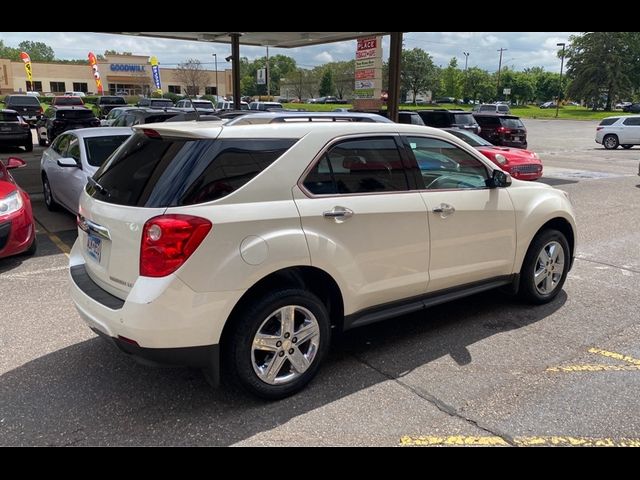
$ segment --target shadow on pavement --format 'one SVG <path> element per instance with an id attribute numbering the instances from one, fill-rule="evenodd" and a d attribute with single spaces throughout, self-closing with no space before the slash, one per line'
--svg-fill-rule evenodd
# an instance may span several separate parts
<path id="1" fill-rule="evenodd" d="M 449 354 L 459 365 L 474 364 L 468 346 L 501 332 L 521 328 L 544 319 L 562 306 L 567 299 L 564 292 L 551 304 L 533 308 L 501 296 L 498 292 L 476 296 L 349 332 L 338 338 L 319 376 L 301 393 L 279 402 L 267 402 L 251 398 L 224 387 L 212 391 L 198 370 L 188 369 L 164 369 L 141 366 L 101 339 L 95 338 L 78 343 L 33 360 L 0 376 L 0 445 L 230 445 L 281 425 L 295 418 L 361 390 L 402 375 Z M 385 357 L 382 366 L 367 367 L 373 362 L 362 357 Z M 455 372 L 451 376 L 452 383 L 460 380 Z"/>

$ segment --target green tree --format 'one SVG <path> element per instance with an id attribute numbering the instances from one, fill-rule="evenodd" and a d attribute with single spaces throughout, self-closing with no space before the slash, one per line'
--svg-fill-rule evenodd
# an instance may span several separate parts
<path id="1" fill-rule="evenodd" d="M 55 55 L 54 51 L 51 47 L 46 44 L 42 42 L 35 42 L 26 40 L 18 43 L 18 50 L 28 53 L 30 57 L 33 62 L 51 62 L 55 60 Z"/>
<path id="2" fill-rule="evenodd" d="M 485 101 L 493 97 L 495 90 L 495 81 L 494 83 L 491 76 L 488 72 L 477 67 L 471 67 L 466 70 L 463 82 L 463 89 L 465 93 L 465 98 L 469 98 L 473 100 Z"/>
<path id="3" fill-rule="evenodd" d="M 323 74 L 320 82 L 319 93 L 321 97 L 327 96 L 331 96 L 335 92 L 335 88 L 333 80 L 333 76 L 330 68 L 326 68 Z"/>
<path id="4" fill-rule="evenodd" d="M 208 79 L 208 75 L 204 69 L 200 60 L 194 59 L 188 59 L 187 61 L 179 64 L 176 69 L 175 76 L 180 82 L 186 84 L 187 93 L 190 95 L 199 95 L 201 88 L 203 91 Z"/>
<path id="5" fill-rule="evenodd" d="M 605 110 L 611 110 L 612 103 L 619 98 L 630 94 L 639 71 L 637 64 L 639 55 L 640 33 L 636 32 L 588 32 L 578 35 L 573 35 L 569 38 L 570 42 L 565 54 L 567 61 L 567 76 L 572 80 L 568 94 L 575 99 L 584 99 L 592 102 L 594 111 L 604 99 Z"/>
<path id="6" fill-rule="evenodd" d="M 330 69 L 333 74 L 335 88 L 338 98 L 344 98 L 349 96 L 354 92 L 355 74 L 355 60 L 346 61 L 332 62 L 324 66 Z"/>
<path id="7" fill-rule="evenodd" d="M 4 45 L 4 43 L 0 38 L 0 58 L 16 61 L 20 60 L 19 54 L 20 52 L 18 49 Z"/>
<path id="8" fill-rule="evenodd" d="M 401 64 L 401 89 L 405 92 L 410 92 L 413 94 L 414 104 L 417 96 L 430 90 L 434 91 L 436 89 L 438 82 L 437 70 L 430 55 L 420 48 L 416 48 L 409 50 L 403 50 Z"/>
<path id="9" fill-rule="evenodd" d="M 457 98 L 461 97 L 462 83 L 462 73 L 458 67 L 457 59 L 453 57 L 446 68 L 441 71 L 441 91 L 445 96 Z"/>

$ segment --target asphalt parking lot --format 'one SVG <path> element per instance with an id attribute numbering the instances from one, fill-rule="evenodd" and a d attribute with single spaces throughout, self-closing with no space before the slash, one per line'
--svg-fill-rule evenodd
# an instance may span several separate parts
<path id="1" fill-rule="evenodd" d="M 0 260 L 0 445 L 378 445 L 640 445 L 640 316 L 637 311 L 640 276 L 640 179 L 637 175 L 640 149 L 607 151 L 593 141 L 596 122 L 526 120 L 530 149 L 539 153 L 544 163 L 543 181 L 569 192 L 576 211 L 579 231 L 577 258 L 563 291 L 553 303 L 533 308 L 496 293 L 483 294 L 349 332 L 334 344 L 329 359 L 315 381 L 304 392 L 280 402 L 263 402 L 226 389 L 212 390 L 197 370 L 141 367 L 96 336 L 82 323 L 67 294 L 66 253 L 75 239 L 75 218 L 69 214 L 45 210 L 38 171 L 42 146 L 27 154 L 0 149 L 0 157 L 16 154 L 28 161 L 29 166 L 15 172 L 15 177 L 32 196 L 38 227 L 39 252 L 34 258 L 18 257 Z"/>

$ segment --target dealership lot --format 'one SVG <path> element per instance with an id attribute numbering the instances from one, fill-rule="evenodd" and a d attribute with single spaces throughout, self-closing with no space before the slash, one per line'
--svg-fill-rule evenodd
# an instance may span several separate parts
<path id="1" fill-rule="evenodd" d="M 551 304 L 532 308 L 493 292 L 352 331 L 336 341 L 326 366 L 307 390 L 282 402 L 266 403 L 225 389 L 211 390 L 199 372 L 188 369 L 150 368 L 136 364 L 89 331 L 76 313 L 67 292 L 66 254 L 75 237 L 75 218 L 68 213 L 49 213 L 43 205 L 39 175 L 40 146 L 30 154 L 14 153 L 30 163 L 14 176 L 33 197 L 41 247 L 35 258 L 0 259 L 0 445 L 409 445 L 470 444 L 523 445 L 578 444 L 629 445 L 640 441 L 640 350 L 637 296 L 640 285 L 640 178 L 637 174 L 640 148 L 609 151 L 594 142 L 596 122 L 526 120 L 530 149 L 540 154 L 546 169 L 542 181 L 569 192 L 577 214 L 579 237 L 577 260 L 559 297 Z M 2 158 L 12 153 L 2 149 Z"/>

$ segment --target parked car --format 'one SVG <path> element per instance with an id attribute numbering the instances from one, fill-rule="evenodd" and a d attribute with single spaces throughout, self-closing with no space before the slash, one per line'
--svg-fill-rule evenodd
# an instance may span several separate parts
<path id="1" fill-rule="evenodd" d="M 277 111 L 250 113 L 228 121 L 225 126 L 240 125 L 254 125 L 272 123 L 318 122 L 358 122 L 381 123 L 393 123 L 387 118 L 375 113 L 347 112 L 292 112 L 291 111 Z"/>
<path id="2" fill-rule="evenodd" d="M 43 114 L 43 109 L 37 97 L 26 95 L 7 95 L 4 100 L 5 108 L 16 111 L 23 119 L 25 121 L 31 125 L 35 124 L 39 115 Z"/>
<path id="3" fill-rule="evenodd" d="M 506 146 L 520 148 L 527 148 L 527 132 L 525 126 L 518 116 L 510 115 L 483 114 L 474 114 L 475 119 L 481 127 L 480 136 L 494 145 Z"/>
<path id="4" fill-rule="evenodd" d="M 218 101 L 215 108 L 215 113 L 220 113 L 235 110 L 235 106 L 234 101 Z M 241 101 L 241 110 L 249 110 L 249 105 L 246 101 Z"/>
<path id="5" fill-rule="evenodd" d="M 54 211 L 61 206 L 74 214 L 78 213 L 79 196 L 86 184 L 88 178 L 92 176 L 102 164 L 132 133 L 132 129 L 127 127 L 103 127 L 73 130 L 59 135 L 49 148 L 44 151 L 41 158 L 40 169 L 45 203 L 48 209 Z"/>
<path id="6" fill-rule="evenodd" d="M 539 108 L 543 109 L 556 108 L 556 102 L 554 101 L 548 101 L 543 103 L 541 103 Z"/>
<path id="7" fill-rule="evenodd" d="M 37 247 L 35 225 L 29 195 L 19 186 L 10 173 L 9 170 L 26 166 L 26 161 L 16 157 L 9 157 L 4 161 L 0 160 L 0 259 L 22 253 L 30 255 L 35 254 Z M 10 280 L 8 285 L 10 288 Z"/>
<path id="8" fill-rule="evenodd" d="M 71 96 L 84 97 L 86 96 L 85 92 L 79 91 L 69 91 L 71 92 L 66 92 L 65 91 L 64 96 Z"/>
<path id="9" fill-rule="evenodd" d="M 114 108 L 119 107 L 128 106 L 123 96 L 114 96 L 108 95 L 106 96 L 102 96 L 97 99 L 96 105 L 98 110 L 98 114 L 99 118 L 105 118 Z"/>
<path id="10" fill-rule="evenodd" d="M 616 109 L 620 109 L 624 111 L 628 111 L 628 107 L 629 107 L 633 104 L 632 102 L 624 101 L 625 102 L 620 102 L 616 104 L 614 108 Z"/>
<path id="11" fill-rule="evenodd" d="M 173 100 L 166 98 L 168 99 L 162 98 L 144 98 L 140 98 L 137 104 L 138 107 L 143 107 L 159 109 L 162 108 L 170 108 L 174 106 Z"/>
<path id="12" fill-rule="evenodd" d="M 480 133 L 480 127 L 471 112 L 458 109 L 426 109 L 424 110 L 418 110 L 418 113 L 422 119 L 425 125 L 440 128 L 458 128 L 468 130 L 474 133 Z"/>
<path id="13" fill-rule="evenodd" d="M 415 111 L 402 111 L 402 110 L 398 112 L 398 123 L 406 124 L 421 125 L 425 125 L 420 115 Z M 386 118 L 388 118 L 388 110 L 378 110 L 377 114 Z"/>
<path id="14" fill-rule="evenodd" d="M 212 102 L 208 100 L 194 100 L 184 99 L 177 102 L 175 108 L 185 111 L 193 111 L 195 107 L 199 112 L 204 113 L 212 114 L 216 111 Z"/>
<path id="15" fill-rule="evenodd" d="M 328 350 L 332 331 L 346 330 L 503 285 L 517 291 L 525 301 L 540 304 L 552 301 L 561 290 L 577 247 L 574 214 L 566 193 L 547 185 L 516 181 L 477 151 L 447 132 L 422 126 L 357 122 L 329 123 L 299 122 L 277 125 L 224 126 L 180 122 L 133 128 L 135 132 L 98 170 L 81 195 L 78 237 L 70 254 L 70 295 L 86 324 L 133 357 L 203 367 L 215 385 L 221 364 L 228 378 L 253 394 L 270 399 L 282 398 L 301 390 L 316 374 Z M 415 154 L 447 159 L 445 168 L 420 169 Z"/>
<path id="16" fill-rule="evenodd" d="M 84 107 L 74 106 L 51 106 L 37 122 L 36 127 L 40 147 L 51 143 L 60 134 L 66 131 L 81 128 L 96 127 L 100 127 L 100 120 L 94 116 L 93 111 Z"/>
<path id="17" fill-rule="evenodd" d="M 0 109 L 0 145 L 13 146 L 23 146 L 26 152 L 31 152 L 33 148 L 32 136 L 29 124 L 25 122 L 22 118 L 16 111 L 7 109 Z"/>
<path id="18" fill-rule="evenodd" d="M 130 110 L 138 110 L 140 107 L 130 106 L 126 106 L 122 107 L 115 107 L 108 113 L 104 119 L 100 120 L 101 126 L 111 126 L 115 121 L 119 117 L 126 112 Z"/>
<path id="19" fill-rule="evenodd" d="M 264 111 L 274 109 L 282 109 L 283 107 L 281 103 L 277 102 L 252 102 L 248 105 L 249 110 L 255 110 Z"/>
<path id="20" fill-rule="evenodd" d="M 640 113 L 640 103 L 631 103 L 633 104 L 626 105 L 622 108 L 624 112 L 635 113 Z"/>
<path id="21" fill-rule="evenodd" d="M 529 150 L 499 146 L 495 146 L 481 137 L 469 131 L 452 128 L 446 128 L 444 130 L 459 138 L 471 146 L 475 148 L 501 168 L 519 180 L 537 180 L 542 176 L 543 170 L 543 166 L 538 154 Z"/>
<path id="22" fill-rule="evenodd" d="M 602 120 L 596 129 L 595 141 L 605 147 L 605 149 L 615 149 L 621 146 L 625 149 L 630 149 L 634 145 L 640 145 L 640 115 L 631 115 L 619 117 L 608 117 Z"/>
<path id="23" fill-rule="evenodd" d="M 478 104 L 473 107 L 472 112 L 477 113 L 485 113 L 506 114 L 510 114 L 510 109 L 507 104 L 499 103 L 494 104 Z"/>
<path id="24" fill-rule="evenodd" d="M 153 109 L 139 108 L 128 110 L 122 114 L 112 123 L 111 127 L 129 127 L 142 124 L 162 122 L 170 118 L 180 114 L 184 114 L 183 111 L 173 109 L 167 109 L 163 110 Z"/>
<path id="25" fill-rule="evenodd" d="M 77 96 L 56 96 L 52 98 L 51 106 L 84 106 L 84 101 L 81 97 Z"/>

